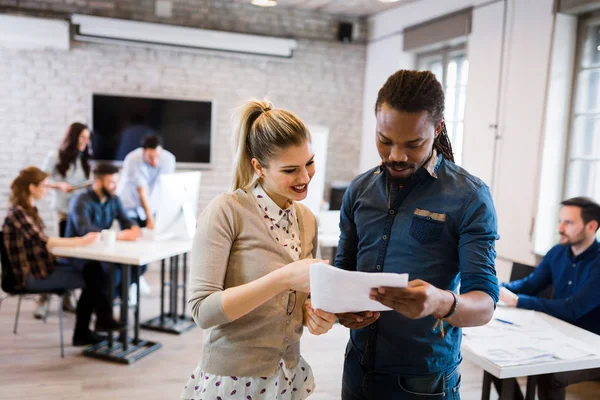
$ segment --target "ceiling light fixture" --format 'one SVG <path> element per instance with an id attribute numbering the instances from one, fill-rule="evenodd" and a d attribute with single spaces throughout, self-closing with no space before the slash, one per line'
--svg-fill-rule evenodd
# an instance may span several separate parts
<path id="1" fill-rule="evenodd" d="M 272 7 L 277 5 L 277 1 L 275 0 L 251 0 L 251 4 L 256 6 L 265 7 Z"/>

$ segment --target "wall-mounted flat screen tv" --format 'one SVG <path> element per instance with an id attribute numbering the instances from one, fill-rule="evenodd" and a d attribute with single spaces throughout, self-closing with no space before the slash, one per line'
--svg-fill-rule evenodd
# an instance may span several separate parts
<path id="1" fill-rule="evenodd" d="M 211 150 L 213 126 L 212 121 L 213 113 L 211 101 L 182 100 L 100 94 L 92 94 L 92 147 L 95 160 L 122 161 L 128 153 L 139 147 L 143 137 L 150 134 L 157 134 L 162 137 L 165 148 L 175 155 L 179 167 L 209 166 L 211 159 Z"/>

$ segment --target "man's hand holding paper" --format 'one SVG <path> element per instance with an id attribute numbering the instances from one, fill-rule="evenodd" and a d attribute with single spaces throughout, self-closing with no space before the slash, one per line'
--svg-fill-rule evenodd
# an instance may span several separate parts
<path id="1" fill-rule="evenodd" d="M 374 315 L 376 311 L 387 311 L 391 308 L 375 300 L 369 299 L 370 289 L 384 286 L 389 287 L 406 287 L 408 282 L 408 274 L 351 272 L 343 270 L 321 263 L 311 264 L 310 275 L 311 297 L 313 307 L 332 313 L 354 313 L 372 311 L 373 315 L 364 314 L 361 318 L 375 320 Z M 355 321 L 358 323 L 365 322 L 364 321 Z"/>

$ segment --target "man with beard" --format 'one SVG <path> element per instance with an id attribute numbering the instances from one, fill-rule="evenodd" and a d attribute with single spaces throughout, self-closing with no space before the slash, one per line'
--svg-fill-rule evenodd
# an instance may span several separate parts
<path id="1" fill-rule="evenodd" d="M 355 178 L 345 193 L 341 210 L 340 237 L 335 266 L 349 271 L 409 273 L 408 288 L 372 288 L 371 297 L 394 310 L 380 313 L 367 312 L 338 314 L 339 322 L 352 330 L 345 357 L 342 388 L 342 400 L 385 399 L 413 399 L 419 396 L 459 399 L 461 327 L 484 325 L 492 318 L 499 291 L 495 270 L 495 242 L 498 238 L 496 214 L 489 189 L 483 182 L 455 164 L 444 121 L 444 95 L 442 87 L 431 72 L 401 70 L 392 75 L 380 90 L 375 104 L 377 148 L 382 161 L 381 165 Z"/>
<path id="2" fill-rule="evenodd" d="M 131 220 L 127 216 L 120 199 L 115 195 L 118 182 L 118 167 L 108 164 L 98 164 L 93 171 L 94 182 L 91 188 L 73 198 L 70 203 L 70 207 L 65 234 L 66 237 L 76 237 L 84 235 L 90 232 L 98 232 L 111 228 L 114 220 L 118 221 L 121 229 L 116 236 L 117 240 L 134 241 L 140 236 L 140 228 Z M 115 287 L 120 283 L 120 276 L 117 268 Z M 104 270 L 109 273 L 110 264 L 102 263 Z M 94 263 L 97 261 L 79 260 L 80 264 Z"/>
<path id="3" fill-rule="evenodd" d="M 533 273 L 523 279 L 509 283 L 502 284 L 500 298 L 507 306 L 544 312 L 579 327 L 600 335 L 600 245 L 596 237 L 600 222 L 600 205 L 591 199 L 584 197 L 577 197 L 562 201 L 559 216 L 559 244 L 550 249 Z M 566 387 L 575 383 L 591 380 L 600 379 L 600 368 L 543 375 L 539 380 L 538 393 L 540 400 L 564 400 L 566 395 Z M 540 292 L 552 285 L 554 292 L 554 299 L 536 297 Z M 517 392 L 515 398 L 522 398 L 522 394 Z"/>

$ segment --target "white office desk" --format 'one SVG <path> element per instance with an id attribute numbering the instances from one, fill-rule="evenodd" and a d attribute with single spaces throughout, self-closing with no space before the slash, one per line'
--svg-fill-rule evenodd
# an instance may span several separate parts
<path id="1" fill-rule="evenodd" d="M 472 350 L 469 346 L 470 338 L 466 334 L 463 338 L 461 350 L 465 359 L 477 365 L 485 371 L 482 399 L 489 399 L 491 377 L 485 374 L 490 374 L 501 379 L 520 377 L 533 377 L 544 374 L 580 370 L 594 368 L 600 368 L 600 354 L 577 359 L 565 360 L 554 360 L 530 364 L 500 367 Z M 575 339 L 586 344 L 600 353 L 600 336 L 543 313 L 535 313 L 546 322 L 550 324 L 554 329 L 570 338 Z M 495 318 L 497 317 L 511 321 L 517 320 L 520 313 L 531 313 L 531 311 L 511 308 L 498 307 L 495 314 Z M 529 379 L 528 383 L 527 398 L 534 399 L 536 380 Z M 505 390 L 503 386 L 501 399 L 511 398 L 512 387 Z M 515 381 L 506 380 L 508 387 Z"/>
<path id="2" fill-rule="evenodd" d="M 185 315 L 186 268 L 187 264 L 185 254 L 191 251 L 192 245 L 192 240 L 173 239 L 162 241 L 154 241 L 143 237 L 135 241 L 117 241 L 113 247 L 108 249 L 101 241 L 88 246 L 72 247 L 56 247 L 50 250 L 55 256 L 111 263 L 116 266 L 111 267 L 111 290 L 113 285 L 116 267 L 121 269 L 121 320 L 128 327 L 129 297 L 129 268 L 133 268 L 134 281 L 139 280 L 139 267 L 157 261 L 161 261 L 161 311 L 159 316 L 150 320 L 146 325 L 151 329 L 176 333 L 180 333 L 194 326 L 193 321 Z M 140 326 L 139 317 L 140 297 L 138 283 L 137 288 L 137 296 L 138 302 L 134 309 L 133 339 L 127 336 L 127 328 L 121 331 L 118 342 L 114 343 L 111 334 L 107 340 L 92 346 L 84 350 L 84 355 L 116 362 L 130 364 L 162 347 L 160 343 L 139 339 L 139 330 Z M 184 274 L 183 285 L 178 284 L 178 275 L 179 257 L 184 254 Z M 169 301 L 169 314 L 164 313 L 164 288 L 168 285 L 170 289 Z M 181 316 L 177 311 L 178 292 L 181 287 L 184 291 L 182 312 Z M 170 282 L 165 283 L 165 265 L 164 260 L 170 258 Z"/>
<path id="3" fill-rule="evenodd" d="M 191 251 L 192 245 L 192 240 L 187 240 L 173 239 L 162 241 L 153 241 L 142 237 L 136 241 L 117 241 L 113 248 L 108 248 L 100 242 L 87 246 L 75 247 L 55 247 L 50 250 L 56 256 L 60 257 L 75 258 L 105 262 L 139 266 L 162 260 Z"/>

